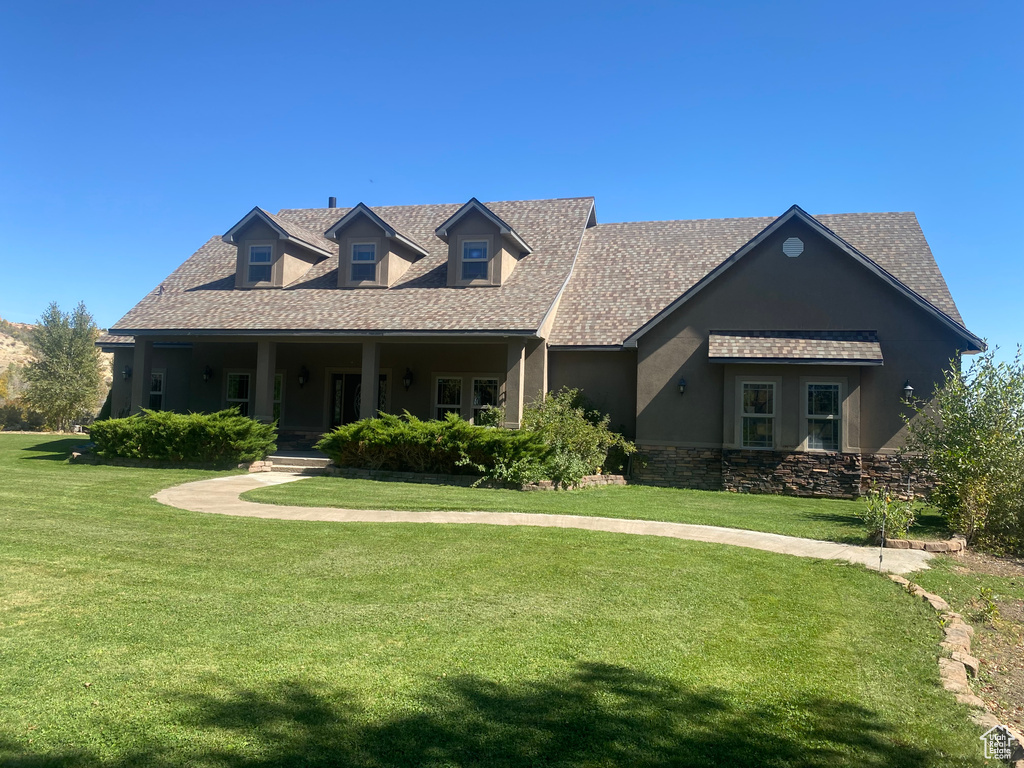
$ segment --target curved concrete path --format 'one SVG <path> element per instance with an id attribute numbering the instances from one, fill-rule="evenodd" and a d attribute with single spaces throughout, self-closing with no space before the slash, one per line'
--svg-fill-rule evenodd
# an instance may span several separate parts
<path id="1" fill-rule="evenodd" d="M 259 487 L 306 479 L 305 475 L 282 473 L 252 473 L 192 482 L 162 490 L 152 497 L 160 503 L 190 511 L 238 516 L 290 520 L 387 523 L 395 522 L 419 523 L 479 524 L 568 528 L 640 535 L 649 535 L 732 545 L 804 557 L 843 560 L 877 569 L 879 549 L 737 529 L 679 523 L 549 514 L 487 512 L 354 510 L 335 508 L 289 506 L 248 502 L 239 498 L 240 494 Z M 883 571 L 902 574 L 926 568 L 932 554 L 917 550 L 886 549 L 883 560 Z"/>

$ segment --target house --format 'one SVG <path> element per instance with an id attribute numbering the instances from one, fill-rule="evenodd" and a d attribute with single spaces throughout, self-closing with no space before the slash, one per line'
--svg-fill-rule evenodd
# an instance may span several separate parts
<path id="1" fill-rule="evenodd" d="M 640 482 L 701 488 L 856 497 L 873 481 L 905 483 L 898 458 L 907 392 L 927 399 L 949 363 L 985 347 L 965 326 L 913 213 L 867 213 L 811 216 L 795 205 L 776 219 L 760 218 L 598 224 L 593 198 L 431 205 L 336 208 L 333 197 L 327 209 L 252 210 L 222 236 L 212 238 L 111 328 L 100 344 L 115 353 L 114 415 L 146 407 L 202 411 L 234 406 L 259 419 L 278 420 L 283 439 L 309 442 L 333 426 L 384 411 L 434 417 L 454 411 L 471 420 L 487 405 L 503 404 L 507 426 L 518 427 L 524 404 L 562 386 L 577 387 L 636 443 L 645 458 L 632 471 Z"/>

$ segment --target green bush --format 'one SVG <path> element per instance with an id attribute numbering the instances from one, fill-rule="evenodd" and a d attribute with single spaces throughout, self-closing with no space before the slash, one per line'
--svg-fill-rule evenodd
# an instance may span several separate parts
<path id="1" fill-rule="evenodd" d="M 866 494 L 864 507 L 859 514 L 870 536 L 879 535 L 884 531 L 885 538 L 894 539 L 905 539 L 909 530 L 916 522 L 912 502 L 900 500 L 891 494 L 884 488 L 880 490 L 873 488 Z"/>
<path id="2" fill-rule="evenodd" d="M 0 405 L 0 430 L 15 431 L 38 431 L 43 429 L 45 425 L 45 417 L 40 413 L 34 410 L 25 403 L 23 399 L 19 398 L 10 400 Z"/>
<path id="3" fill-rule="evenodd" d="M 600 473 L 611 455 L 616 471 L 636 449 L 634 444 L 608 428 L 609 417 L 589 408 L 579 389 L 562 388 L 559 392 L 550 394 L 544 400 L 533 403 L 523 410 L 522 430 L 534 432 L 541 437 L 551 450 L 545 465 L 545 475 L 563 487 L 577 485 L 583 476 Z"/>
<path id="4" fill-rule="evenodd" d="M 907 449 L 938 481 L 930 499 L 944 512 L 950 528 L 966 536 L 970 543 L 998 554 L 1007 553 L 1024 554 L 1024 361 L 1019 347 L 1011 362 L 996 362 L 994 350 L 977 357 L 965 373 L 955 360 L 931 399 L 914 404 L 913 414 L 907 417 Z"/>
<path id="5" fill-rule="evenodd" d="M 205 414 L 181 414 L 168 411 L 145 411 L 135 416 L 97 421 L 90 428 L 90 434 L 99 456 L 179 463 L 227 464 L 262 460 L 276 448 L 276 425 L 262 423 L 241 415 L 236 408 Z"/>
<path id="6" fill-rule="evenodd" d="M 548 452 L 542 440 L 529 432 L 471 425 L 454 414 L 448 414 L 444 420 L 421 420 L 406 412 L 401 416 L 388 414 L 343 425 L 326 434 L 316 446 L 340 466 L 395 471 L 406 471 L 447 474 L 481 474 L 504 483 L 520 484 L 542 478 L 541 469 Z"/>

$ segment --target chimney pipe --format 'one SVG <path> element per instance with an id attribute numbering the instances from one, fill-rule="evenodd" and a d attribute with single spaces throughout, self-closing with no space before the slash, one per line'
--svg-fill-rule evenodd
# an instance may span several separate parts
<path id="1" fill-rule="evenodd" d="M 329 208 L 333 209 L 337 207 L 337 198 L 333 196 L 332 195 L 329 199 L 328 204 L 328 208 Z"/>

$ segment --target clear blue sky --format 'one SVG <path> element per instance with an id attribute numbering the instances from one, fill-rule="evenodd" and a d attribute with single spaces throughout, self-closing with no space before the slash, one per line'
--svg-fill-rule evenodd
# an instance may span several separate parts
<path id="1" fill-rule="evenodd" d="M 1024 340 L 1024 3 L 862 2 L 540 3 L 120 3 L 6 3 L 0 57 L 0 266 L 0 317 L 33 322 L 52 299 L 67 308 L 83 299 L 103 327 L 113 323 L 209 237 L 224 232 L 252 207 L 318 207 L 335 194 L 341 206 L 512 199 L 595 195 L 599 221 L 779 215 L 794 202 L 812 213 L 915 210 L 969 328 L 1005 348 Z"/>

